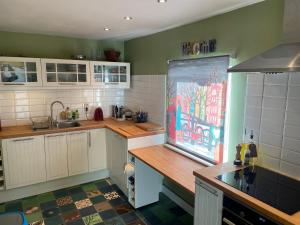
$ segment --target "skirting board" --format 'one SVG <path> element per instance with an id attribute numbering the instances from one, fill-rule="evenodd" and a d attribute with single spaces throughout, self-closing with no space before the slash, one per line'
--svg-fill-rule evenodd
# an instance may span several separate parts
<path id="1" fill-rule="evenodd" d="M 79 175 L 69 177 L 51 181 L 32 185 L 24 187 L 12 189 L 8 190 L 0 191 L 0 203 L 1 203 L 18 199 L 31 196 L 48 192 L 81 184 L 107 178 L 109 177 L 109 171 L 107 169 L 103 170 Z"/>
<path id="2" fill-rule="evenodd" d="M 193 207 L 169 189 L 163 185 L 162 190 L 163 193 L 174 202 L 184 210 L 188 213 L 193 216 L 194 214 L 194 207 Z"/>

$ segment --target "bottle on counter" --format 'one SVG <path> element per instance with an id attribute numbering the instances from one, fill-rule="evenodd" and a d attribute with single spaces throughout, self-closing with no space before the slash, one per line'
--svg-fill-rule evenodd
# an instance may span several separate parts
<path id="1" fill-rule="evenodd" d="M 66 110 L 66 118 L 69 120 L 73 119 L 72 118 L 72 112 L 71 112 L 69 107 L 67 107 Z"/>

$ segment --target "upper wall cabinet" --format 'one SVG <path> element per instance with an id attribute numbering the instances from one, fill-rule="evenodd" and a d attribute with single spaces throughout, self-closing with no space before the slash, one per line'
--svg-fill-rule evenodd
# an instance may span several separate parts
<path id="1" fill-rule="evenodd" d="M 0 81 L 1 85 L 15 85 L 38 86 L 42 86 L 41 72 L 41 68 L 40 59 L 38 58 L 13 57 L 12 57 L 0 57 Z"/>
<path id="2" fill-rule="evenodd" d="M 90 78 L 89 61 L 75 60 L 48 59 L 41 59 L 42 66 L 42 70 L 43 82 L 44 86 L 57 86 L 78 85 L 90 85 Z"/>
<path id="3" fill-rule="evenodd" d="M 130 88 L 130 64 L 128 63 L 110 62 L 92 61 L 90 62 L 91 74 L 91 82 L 93 86 L 99 86 L 107 88 Z"/>

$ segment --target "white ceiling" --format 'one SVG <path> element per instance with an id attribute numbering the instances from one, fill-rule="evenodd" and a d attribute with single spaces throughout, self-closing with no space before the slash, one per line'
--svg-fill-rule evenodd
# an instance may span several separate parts
<path id="1" fill-rule="evenodd" d="M 91 39 L 106 39 L 110 38 L 121 39 L 129 39 L 154 33 L 171 28 L 203 19 L 208 17 L 226 12 L 255 3 L 263 0 L 170 0 L 166 3 L 160 4 L 155 0 L 0 0 L 0 30 L 5 31 L 46 34 L 62 36 L 88 38 Z M 126 16 L 130 16 L 134 19 L 128 22 L 122 18 Z M 104 31 L 104 27 L 110 27 L 110 31 Z"/>

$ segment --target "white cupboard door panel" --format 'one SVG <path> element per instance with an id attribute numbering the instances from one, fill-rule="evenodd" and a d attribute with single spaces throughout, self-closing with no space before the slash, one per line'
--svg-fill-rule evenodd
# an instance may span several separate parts
<path id="1" fill-rule="evenodd" d="M 88 153 L 89 159 L 89 170 L 90 172 L 108 168 L 107 167 L 107 163 L 106 142 L 106 138 L 105 129 L 93 129 L 95 130 L 90 130 L 88 134 L 89 154 Z"/>
<path id="2" fill-rule="evenodd" d="M 46 165 L 47 181 L 51 180 L 66 177 L 68 176 L 68 162 L 67 143 L 67 139 L 65 134 L 60 134 L 56 135 L 51 135 L 45 136 L 45 145 L 46 161 Z"/>
<path id="3" fill-rule="evenodd" d="M 197 225 L 221 225 L 222 210 L 223 194 L 222 192 L 218 190 L 213 188 L 209 185 L 205 183 L 199 182 L 197 182 L 196 187 L 195 205 L 194 220 L 194 224 Z"/>
<path id="4" fill-rule="evenodd" d="M 88 136 L 87 132 L 73 132 L 75 133 L 70 133 L 67 135 L 68 143 L 68 161 L 69 175 L 75 175 L 84 173 L 88 172 Z"/>
<path id="5" fill-rule="evenodd" d="M 6 188 L 9 189 L 24 186 L 46 181 L 45 157 L 44 144 L 44 136 L 34 136 L 36 137 L 31 137 L 8 139 L 3 141 L 4 147 L 4 167 Z"/>

